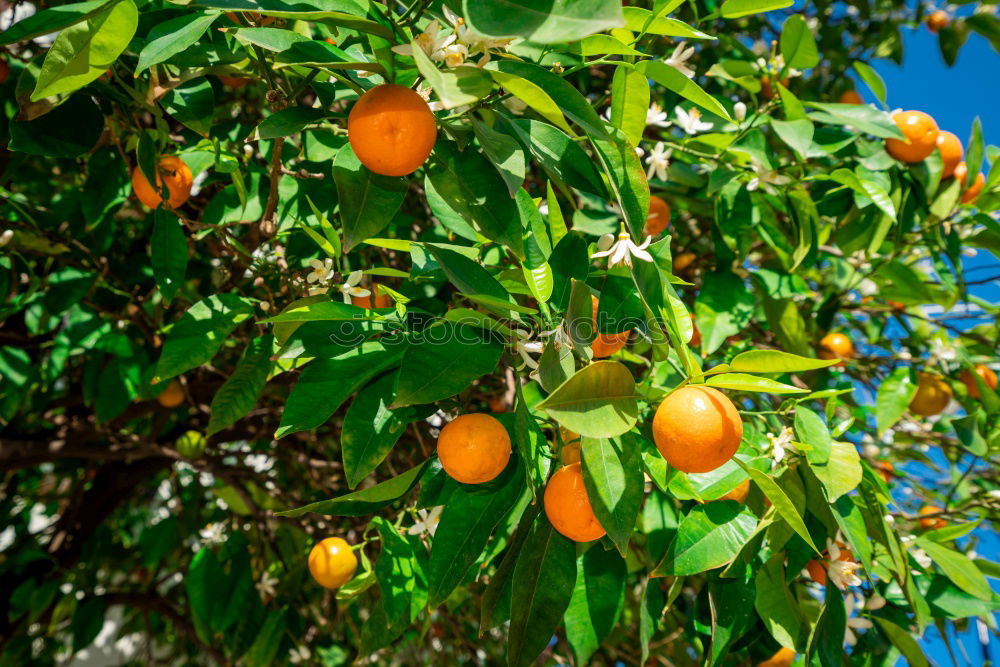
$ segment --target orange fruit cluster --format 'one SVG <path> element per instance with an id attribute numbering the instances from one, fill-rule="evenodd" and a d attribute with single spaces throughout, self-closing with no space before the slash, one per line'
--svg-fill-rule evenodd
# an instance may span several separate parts
<path id="1" fill-rule="evenodd" d="M 919 524 L 921 528 L 926 530 L 942 528 L 947 526 L 947 522 L 942 517 L 928 517 L 919 519 Z M 942 512 L 941 508 L 931 505 L 925 505 L 919 509 L 918 514 L 924 517 Z"/>
<path id="2" fill-rule="evenodd" d="M 381 84 L 364 93 L 353 106 L 348 117 L 348 139 L 353 150 L 362 164 L 374 173 L 389 176 L 403 176 L 413 172 L 425 162 L 434 146 L 437 134 L 435 118 L 426 101 L 412 89 L 397 84 Z"/>
<path id="3" fill-rule="evenodd" d="M 993 390 L 996 389 L 998 382 L 997 374 L 990 368 L 984 365 L 980 364 L 975 366 L 974 371 L 986 386 Z M 960 378 L 967 388 L 969 396 L 973 398 L 980 398 L 980 391 L 972 372 L 966 370 L 961 374 Z"/>
<path id="4" fill-rule="evenodd" d="M 942 162 L 941 179 L 955 178 L 964 185 L 968 171 L 966 163 L 962 161 L 963 149 L 961 142 L 953 133 L 940 130 L 932 117 L 924 112 L 916 111 L 904 111 L 893 114 L 893 119 L 906 139 L 888 138 L 885 142 L 886 151 L 895 159 L 908 163 L 918 163 L 930 156 L 936 148 L 939 152 Z M 973 182 L 962 192 L 961 199 L 962 203 L 971 203 L 978 197 L 985 184 L 985 175 L 979 172 Z"/>

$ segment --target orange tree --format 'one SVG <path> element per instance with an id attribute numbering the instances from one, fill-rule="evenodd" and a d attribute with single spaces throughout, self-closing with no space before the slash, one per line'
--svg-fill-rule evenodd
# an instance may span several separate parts
<path id="1" fill-rule="evenodd" d="M 943 128 L 920 110 L 893 114 L 871 58 L 903 59 L 900 31 L 926 18 L 901 2 L 807 3 L 793 10 L 789 0 L 559 1 L 195 0 L 183 3 L 97 0 L 42 8 L 23 3 L 4 11 L 0 327 L 0 664 L 47 664 L 87 650 L 139 661 L 345 664 L 356 659 L 392 664 L 529 663 L 806 663 L 927 664 L 918 640 L 930 626 L 994 628 L 996 563 L 972 553 L 997 516 L 1000 397 L 996 389 L 997 306 L 978 296 L 965 256 L 1000 249 L 998 149 L 984 146 L 981 128 Z M 954 19 L 941 9 L 928 20 L 950 62 L 971 31 L 996 41 L 999 23 L 986 6 Z"/>

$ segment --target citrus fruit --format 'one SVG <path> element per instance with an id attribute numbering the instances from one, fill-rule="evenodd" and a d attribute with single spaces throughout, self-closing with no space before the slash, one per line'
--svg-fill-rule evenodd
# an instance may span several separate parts
<path id="1" fill-rule="evenodd" d="M 681 277 L 690 276 L 693 272 L 693 265 L 697 257 L 693 252 L 686 252 L 680 254 L 676 257 L 673 260 L 672 270 L 674 274 Z"/>
<path id="2" fill-rule="evenodd" d="M 919 524 L 921 528 L 927 530 L 941 528 L 947 526 L 947 522 L 942 517 L 931 517 L 927 518 L 919 518 Z M 941 508 L 930 505 L 924 505 L 917 513 L 922 516 L 933 514 L 936 514 L 942 511 Z"/>
<path id="3" fill-rule="evenodd" d="M 372 284 L 370 288 L 371 295 L 360 297 L 351 296 L 353 305 L 369 309 L 376 308 L 391 308 L 393 305 L 392 299 L 386 294 L 379 292 L 376 284 Z M 374 306 L 373 303 L 373 295 L 374 297 Z"/>
<path id="4" fill-rule="evenodd" d="M 159 190 L 165 182 L 169 195 L 167 205 L 171 208 L 176 208 L 184 204 L 190 195 L 193 180 L 191 171 L 184 161 L 175 156 L 162 156 L 157 164 L 156 189 L 152 187 L 146 177 L 138 166 L 133 169 L 131 180 L 133 190 L 140 202 L 149 208 L 156 209 L 162 202 Z"/>
<path id="5" fill-rule="evenodd" d="M 551 478 L 546 487 L 543 498 L 545 513 L 553 527 L 564 536 L 576 542 L 588 542 L 602 537 L 606 532 L 595 516 L 585 488 L 581 463 L 574 463 L 559 469 Z"/>
<path id="6" fill-rule="evenodd" d="M 984 365 L 980 364 L 975 366 L 974 371 L 977 376 L 991 389 L 996 389 L 998 382 L 998 378 L 995 372 L 990 368 Z M 972 373 L 968 370 L 964 370 L 961 375 L 960 378 L 967 388 L 969 396 L 973 398 L 980 398 L 980 391 Z"/>
<path id="7" fill-rule="evenodd" d="M 604 334 L 598 333 L 591 345 L 593 358 L 598 359 L 610 356 L 626 345 L 631 331 L 626 331 L 621 333 L 611 334 Z M 599 300 L 597 296 L 592 295 L 593 319 L 593 325 L 596 332 L 598 326 L 597 322 L 598 308 Z"/>
<path id="8" fill-rule="evenodd" d="M 888 462 L 885 462 L 875 465 L 884 480 L 887 484 L 892 481 L 894 473 L 894 467 L 892 463 Z"/>
<path id="9" fill-rule="evenodd" d="M 858 92 L 852 88 L 843 92 L 837 101 L 842 104 L 847 104 L 860 105 L 864 103 L 862 98 Z"/>
<path id="10" fill-rule="evenodd" d="M 952 389 L 942 377 L 931 373 L 921 372 L 918 377 L 918 383 L 917 390 L 910 402 L 909 407 L 910 411 L 921 416 L 932 416 L 941 413 L 949 403 L 952 397 Z"/>
<path id="11" fill-rule="evenodd" d="M 962 143 L 956 135 L 947 131 L 940 131 L 937 140 L 937 147 L 942 160 L 942 171 L 941 178 L 946 179 L 952 177 L 957 166 L 962 160 L 963 152 Z"/>
<path id="12" fill-rule="evenodd" d="M 981 171 L 976 177 L 972 184 L 967 187 L 963 192 L 961 196 L 962 203 L 971 203 L 979 194 L 982 190 L 985 184 L 985 177 Z M 954 168 L 954 178 L 964 185 L 967 175 L 967 163 L 961 162 Z"/>
<path id="13" fill-rule="evenodd" d="M 394 84 L 382 84 L 364 93 L 354 105 L 348 116 L 348 139 L 353 150 L 362 163 L 374 173 L 390 176 L 401 176 L 411 173 L 423 164 L 433 148 L 437 134 L 435 119 L 426 101 L 412 89 Z"/>
<path id="14" fill-rule="evenodd" d="M 655 414 L 652 426 L 654 440 L 657 448 L 670 465 L 684 472 L 693 473 L 710 472 L 730 460 L 736 452 L 742 439 L 743 425 L 735 406 L 729 398 L 716 389 L 704 386 L 688 385 L 673 392 L 662 401 Z"/>
<path id="15" fill-rule="evenodd" d="M 663 232 L 670 220 L 671 212 L 669 205 L 665 200 L 653 194 L 650 198 L 649 210 L 643 232 L 644 236 L 656 236 Z"/>
<path id="16" fill-rule="evenodd" d="M 505 428 L 499 421 L 490 415 L 479 413 L 473 413 L 460 416 L 450 422 L 442 429 L 438 438 L 437 449 L 439 458 L 446 473 L 458 482 L 469 484 L 478 484 L 490 481 L 499 475 L 507 465 L 511 452 L 511 441 Z"/>
<path id="17" fill-rule="evenodd" d="M 749 492 L 750 486 L 750 482 L 748 478 L 734 488 L 719 498 L 720 501 L 729 500 L 734 500 L 740 503 L 744 503 Z"/>
<path id="18" fill-rule="evenodd" d="M 949 25 L 950 21 L 950 16 L 945 10 L 936 10 L 929 15 L 926 20 L 926 24 L 930 32 L 937 33 L 942 29 Z"/>
<path id="19" fill-rule="evenodd" d="M 157 397 L 157 400 L 161 406 L 171 409 L 177 407 L 185 401 L 185 395 L 182 387 L 179 381 L 173 380 L 168 385 Z"/>
<path id="20" fill-rule="evenodd" d="M 811 579 L 822 586 L 825 586 L 827 582 L 827 572 L 824 565 L 819 560 L 811 560 L 806 565 L 806 569 Z M 837 543 L 840 548 L 840 553 L 837 560 L 847 562 L 855 562 L 853 555 L 844 545 Z M 824 551 L 824 556 L 828 556 L 828 552 Z"/>
<path id="21" fill-rule="evenodd" d="M 793 650 L 783 647 L 782 647 L 768 659 L 758 664 L 758 667 L 788 667 L 794 662 L 796 654 Z"/>
<path id="22" fill-rule="evenodd" d="M 354 576 L 358 562 L 357 558 L 350 546 L 345 540 L 339 537 L 330 537 L 322 540 L 313 547 L 308 557 L 308 567 L 313 578 L 322 586 L 329 589 L 338 588 L 346 583 Z"/>
<path id="23" fill-rule="evenodd" d="M 766 100 L 770 100 L 774 98 L 776 91 L 772 84 L 772 80 L 770 76 L 765 76 L 760 79 L 761 87 L 761 95 Z M 787 88 L 789 84 L 789 79 L 784 77 L 780 82 L 783 87 Z"/>
<path id="24" fill-rule="evenodd" d="M 581 439 L 580 435 L 567 429 L 560 427 L 560 436 L 563 444 L 560 453 L 560 457 L 563 464 L 567 465 L 580 462 L 581 458 L 580 450 L 581 448 Z"/>
<path id="25" fill-rule="evenodd" d="M 851 358 L 854 353 L 853 345 L 849 337 L 842 333 L 829 333 L 820 340 L 818 353 L 820 358 L 825 360 L 840 359 L 841 361 L 837 366 L 843 366 L 845 361 Z"/>
<path id="26" fill-rule="evenodd" d="M 202 457 L 206 449 L 206 438 L 201 432 L 190 430 L 180 436 L 175 443 L 175 447 L 178 453 L 183 457 L 189 459 L 197 459 Z"/>
<path id="27" fill-rule="evenodd" d="M 906 139 L 887 138 L 885 142 L 886 148 L 890 155 L 898 160 L 908 163 L 914 163 L 922 161 L 930 155 L 936 147 L 939 130 L 935 121 L 930 115 L 919 111 L 902 111 L 891 116 Z"/>
<path id="28" fill-rule="evenodd" d="M 688 344 L 693 347 L 700 347 L 702 341 L 702 337 L 698 328 L 694 314 L 691 314 L 692 326 L 693 331 L 692 336 Z"/>

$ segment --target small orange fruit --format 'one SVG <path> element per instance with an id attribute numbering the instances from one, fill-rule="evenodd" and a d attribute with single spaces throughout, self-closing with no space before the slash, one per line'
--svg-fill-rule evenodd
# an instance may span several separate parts
<path id="1" fill-rule="evenodd" d="M 162 202 L 159 190 L 165 182 L 169 195 L 167 206 L 171 208 L 177 208 L 185 203 L 190 195 L 193 179 L 191 171 L 184 161 L 178 157 L 169 155 L 161 157 L 157 166 L 156 189 L 152 187 L 146 177 L 138 166 L 133 169 L 131 180 L 133 190 L 140 202 L 149 208 L 156 209 Z"/>
<path id="2" fill-rule="evenodd" d="M 693 473 L 710 472 L 730 460 L 736 452 L 742 439 L 743 425 L 738 412 L 730 399 L 716 389 L 699 385 L 688 385 L 674 391 L 663 400 L 655 413 L 652 426 L 653 436 L 657 448 L 670 465 L 684 472 Z"/>
<path id="3" fill-rule="evenodd" d="M 354 105 L 348 116 L 348 138 L 351 146 L 360 161 L 374 173 L 389 176 L 402 176 L 413 172 L 424 163 L 433 148 L 437 135 L 435 118 L 426 101 L 412 89 L 394 84 L 381 84 L 364 93 Z"/>
<path id="4" fill-rule="evenodd" d="M 185 400 L 185 394 L 179 381 L 173 379 L 164 390 L 157 396 L 157 400 L 161 406 L 170 409 L 174 408 L 182 404 Z"/>
<path id="5" fill-rule="evenodd" d="M 962 203 L 970 203 L 976 199 L 983 188 L 985 184 L 985 177 L 981 171 L 976 177 L 971 185 L 966 188 L 961 196 Z M 958 163 L 954 170 L 954 175 L 955 179 L 964 184 L 967 177 L 967 165 L 964 161 Z"/>
<path id="6" fill-rule="evenodd" d="M 577 463 L 581 461 L 581 436 L 577 433 L 568 430 L 560 426 L 559 433 L 563 444 L 560 453 L 561 462 L 565 465 L 569 465 L 573 463 Z"/>
<path id="7" fill-rule="evenodd" d="M 686 252 L 680 254 L 673 259 L 672 270 L 675 275 L 684 278 L 690 277 L 693 273 L 693 265 L 698 256 L 691 252 Z"/>
<path id="8" fill-rule="evenodd" d="M 771 100 L 775 97 L 776 91 L 772 84 L 772 80 L 770 76 L 763 76 L 760 81 L 761 85 L 761 95 L 766 100 Z M 789 84 L 789 78 L 782 78 L 780 82 L 783 87 L 787 88 Z"/>
<path id="9" fill-rule="evenodd" d="M 581 463 L 574 463 L 559 469 L 550 479 L 545 490 L 543 500 L 546 515 L 553 526 L 560 534 L 576 542 L 587 542 L 595 540 L 606 534 L 605 530 L 600 524 L 595 516 L 585 488 Z"/>
<path id="10" fill-rule="evenodd" d="M 372 284 L 369 290 L 371 294 L 367 296 L 361 297 L 352 296 L 351 298 L 353 305 L 369 309 L 376 308 L 391 308 L 393 304 L 392 300 L 388 295 L 378 291 L 376 284 Z M 372 298 L 374 295 L 374 306 Z"/>
<path id="11" fill-rule="evenodd" d="M 693 329 L 692 336 L 688 344 L 693 347 L 700 347 L 702 341 L 702 337 L 699 328 L 698 328 L 694 314 L 691 314 L 692 326 Z"/>
<path id="12" fill-rule="evenodd" d="M 975 366 L 974 370 L 976 375 L 991 389 L 996 389 L 998 382 L 997 374 L 993 370 L 987 366 L 980 364 Z M 960 377 L 961 381 L 965 384 L 968 390 L 968 395 L 973 398 L 980 398 L 980 393 L 979 388 L 971 372 L 967 369 L 962 372 Z"/>
<path id="13" fill-rule="evenodd" d="M 750 488 L 750 482 L 748 478 L 734 488 L 719 498 L 720 501 L 729 500 L 734 500 L 739 503 L 744 503 L 748 495 Z"/>
<path id="14" fill-rule="evenodd" d="M 847 104 L 860 105 L 864 103 L 862 98 L 858 92 L 852 88 L 843 92 L 840 96 L 838 101 L 842 104 Z"/>
<path id="15" fill-rule="evenodd" d="M 223 75 L 218 75 L 218 79 L 226 86 L 231 89 L 240 89 L 250 84 L 253 80 L 247 78 Z"/>
<path id="16" fill-rule="evenodd" d="M 940 375 L 924 372 L 918 374 L 917 390 L 910 402 L 909 407 L 910 411 L 921 416 L 931 416 L 939 414 L 946 408 L 950 401 L 953 393 L 951 387 Z"/>
<path id="17" fill-rule="evenodd" d="M 322 586 L 329 589 L 337 589 L 353 578 L 359 561 L 348 543 L 340 537 L 330 537 L 322 540 L 313 547 L 308 557 L 308 567 L 313 578 Z"/>
<path id="18" fill-rule="evenodd" d="M 614 334 L 604 334 L 598 333 L 591 345 L 594 360 L 610 356 L 625 346 L 628 340 L 631 330 Z M 596 332 L 597 330 L 597 321 L 599 298 L 592 294 L 593 318 L 593 325 Z"/>
<path id="19" fill-rule="evenodd" d="M 854 353 L 853 345 L 849 337 L 842 333 L 829 333 L 820 340 L 818 353 L 820 358 L 826 360 L 839 359 L 842 361 L 836 366 L 841 366 L 845 365 L 845 361 L 851 358 Z"/>
<path id="20" fill-rule="evenodd" d="M 788 667 L 794 662 L 796 654 L 792 649 L 781 647 L 778 651 L 765 661 L 758 663 L 758 667 Z"/>
<path id="21" fill-rule="evenodd" d="M 894 472 L 894 467 L 892 463 L 888 462 L 885 462 L 875 465 L 884 480 L 887 484 L 893 480 Z"/>
<path id="22" fill-rule="evenodd" d="M 825 586 L 827 582 L 827 573 L 824 564 L 817 560 L 811 560 L 806 565 L 806 569 L 811 579 L 822 586 Z M 837 560 L 847 562 L 856 562 L 851 552 L 843 544 L 838 542 L 838 546 L 841 550 Z M 828 552 L 824 551 L 824 556 L 828 556 Z"/>
<path id="23" fill-rule="evenodd" d="M 890 155 L 898 160 L 908 163 L 914 163 L 922 161 L 930 155 L 937 145 L 937 139 L 939 132 L 938 126 L 932 117 L 924 112 L 916 111 L 903 111 L 893 115 L 893 119 L 906 139 L 887 138 L 885 142 L 886 148 Z"/>
<path id="24" fill-rule="evenodd" d="M 942 29 L 948 26 L 950 22 L 950 16 L 945 10 L 936 10 L 929 15 L 926 20 L 926 24 L 930 32 L 937 33 Z"/>
<path id="25" fill-rule="evenodd" d="M 941 179 L 947 179 L 952 177 L 957 166 L 962 160 L 963 152 L 963 147 L 961 142 L 955 134 L 947 131 L 940 131 L 937 140 L 937 147 L 942 160 L 942 170 Z"/>
<path id="26" fill-rule="evenodd" d="M 644 236 L 656 236 L 663 232 L 669 223 L 671 216 L 671 211 L 669 205 L 665 200 L 653 194 L 650 198 L 649 210 L 643 232 Z"/>
<path id="27" fill-rule="evenodd" d="M 921 528 L 926 530 L 942 528 L 947 526 L 947 522 L 941 517 L 932 517 L 928 518 L 919 518 L 919 524 Z M 942 511 L 941 508 L 930 505 L 924 505 L 917 513 L 922 516 L 936 514 Z"/>
<path id="28" fill-rule="evenodd" d="M 473 413 L 460 416 L 450 422 L 442 429 L 438 438 L 437 449 L 439 458 L 446 473 L 457 481 L 467 484 L 478 484 L 487 482 L 497 477 L 507 465 L 511 452 L 511 440 L 504 426 L 495 418 L 489 415 L 480 413 Z"/>

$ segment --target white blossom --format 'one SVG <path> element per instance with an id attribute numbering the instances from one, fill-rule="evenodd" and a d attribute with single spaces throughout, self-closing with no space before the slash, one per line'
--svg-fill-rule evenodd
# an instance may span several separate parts
<path id="1" fill-rule="evenodd" d="M 647 110 L 646 117 L 646 126 L 668 127 L 671 123 L 668 119 L 668 113 L 662 109 L 660 105 L 654 102 L 650 106 Z"/>
<path id="2" fill-rule="evenodd" d="M 957 359 L 957 351 L 953 345 L 938 338 L 931 340 L 931 357 L 948 362 L 953 361 Z"/>
<path id="3" fill-rule="evenodd" d="M 457 67 L 463 65 L 466 59 L 469 55 L 469 50 L 465 45 L 453 43 L 441 50 L 441 54 L 440 59 L 443 60 L 447 67 Z"/>
<path id="4" fill-rule="evenodd" d="M 6 246 L 11 240 L 14 234 L 13 230 L 7 228 L 0 236 L 0 247 Z"/>
<path id="5" fill-rule="evenodd" d="M 333 273 L 333 260 L 328 258 L 324 261 L 316 259 L 309 259 L 309 265 L 314 269 L 306 277 L 307 282 L 311 284 L 315 283 L 319 285 L 325 285 L 329 283 Z"/>
<path id="6" fill-rule="evenodd" d="M 770 193 L 775 193 L 773 186 L 785 185 L 791 181 L 790 177 L 780 175 L 778 171 L 754 160 L 752 164 L 755 175 L 747 185 L 747 191 L 753 191 L 760 188 Z"/>
<path id="7" fill-rule="evenodd" d="M 692 57 L 695 51 L 695 46 L 686 47 L 686 42 L 680 42 L 677 46 L 671 56 L 665 60 L 665 64 L 675 68 L 686 77 L 693 78 L 696 72 L 687 65 L 687 61 Z"/>
<path id="8" fill-rule="evenodd" d="M 221 522 L 217 522 L 208 524 L 198 532 L 203 544 L 215 544 L 225 541 L 224 526 Z"/>
<path id="9" fill-rule="evenodd" d="M 436 60 L 444 60 L 443 50 L 456 40 L 456 35 L 442 35 L 439 21 L 435 19 L 427 26 L 426 30 L 415 38 L 412 43 L 394 46 L 390 49 L 397 54 L 413 57 L 413 44 L 419 48 L 429 57 Z"/>
<path id="10" fill-rule="evenodd" d="M 591 259 L 608 257 L 608 269 L 621 265 L 631 267 L 633 258 L 652 263 L 653 258 L 646 250 L 653 238 L 648 235 L 641 245 L 636 245 L 627 232 L 623 231 L 618 235 L 618 239 L 608 250 L 602 250 L 591 255 Z"/>
<path id="11" fill-rule="evenodd" d="M 855 572 L 861 567 L 859 563 L 848 560 L 840 560 L 841 551 L 837 544 L 841 537 L 838 532 L 837 540 L 827 540 L 829 559 L 827 563 L 827 570 L 829 579 L 833 582 L 836 587 L 842 591 L 849 586 L 859 586 L 862 582 Z"/>
<path id="12" fill-rule="evenodd" d="M 859 595 L 847 595 L 845 601 L 846 623 L 844 640 L 845 646 L 854 646 L 856 642 L 855 630 L 866 630 L 873 627 L 872 621 L 866 618 L 852 615 L 856 607 L 860 612 L 865 609 L 866 601 L 864 597 Z M 881 606 L 884 606 L 885 600 L 879 597 L 881 601 Z M 872 602 L 876 599 L 872 597 Z"/>
<path id="13" fill-rule="evenodd" d="M 687 134 L 692 135 L 712 129 L 712 124 L 701 120 L 702 115 L 700 110 L 696 108 L 692 108 L 689 112 L 678 106 L 674 108 L 677 119 L 677 125 L 683 129 Z"/>
<path id="14" fill-rule="evenodd" d="M 259 581 L 255 583 L 255 586 L 262 597 L 272 598 L 276 597 L 277 591 L 277 584 L 279 583 L 279 579 L 275 577 L 271 577 L 267 572 L 264 572 Z"/>
<path id="15" fill-rule="evenodd" d="M 735 103 L 734 108 L 734 112 L 733 114 L 736 121 L 741 123 L 745 120 L 747 112 L 746 104 L 740 101 Z"/>
<path id="16" fill-rule="evenodd" d="M 542 342 L 536 340 L 532 340 L 530 333 L 520 329 L 513 330 L 518 338 L 516 344 L 516 348 L 525 365 L 533 370 L 538 369 L 538 363 L 531 355 L 539 355 L 545 350 Z"/>
<path id="17" fill-rule="evenodd" d="M 924 550 L 920 548 L 915 548 L 909 552 L 918 563 L 924 568 L 930 568 L 932 564 L 932 560 Z"/>
<path id="18" fill-rule="evenodd" d="M 362 270 L 356 270 L 348 275 L 347 279 L 339 288 L 343 296 L 344 303 L 351 304 L 351 298 L 354 297 L 362 298 L 370 296 L 371 291 L 356 286 L 360 283 L 362 276 Z"/>
<path id="19" fill-rule="evenodd" d="M 438 525 L 443 508 L 443 506 L 436 506 L 430 510 L 422 509 L 416 510 L 419 519 L 407 530 L 407 534 L 412 535 L 421 535 L 425 533 L 433 537 Z"/>
<path id="20" fill-rule="evenodd" d="M 645 159 L 645 163 L 649 166 L 647 172 L 647 178 L 652 180 L 654 173 L 659 180 L 666 180 L 669 166 L 669 159 L 672 154 L 672 149 L 665 149 L 664 143 L 661 141 L 656 143 L 649 155 Z"/>
<path id="21" fill-rule="evenodd" d="M 789 450 L 796 451 L 796 449 L 792 443 L 793 435 L 793 431 L 791 427 L 785 427 L 777 437 L 772 433 L 767 433 L 766 436 L 769 442 L 772 457 L 776 463 L 780 463 L 788 452 Z"/>
<path id="22" fill-rule="evenodd" d="M 311 651 L 305 645 L 293 648 L 289 654 L 289 661 L 293 664 L 298 664 L 308 662 L 312 656 Z"/>

